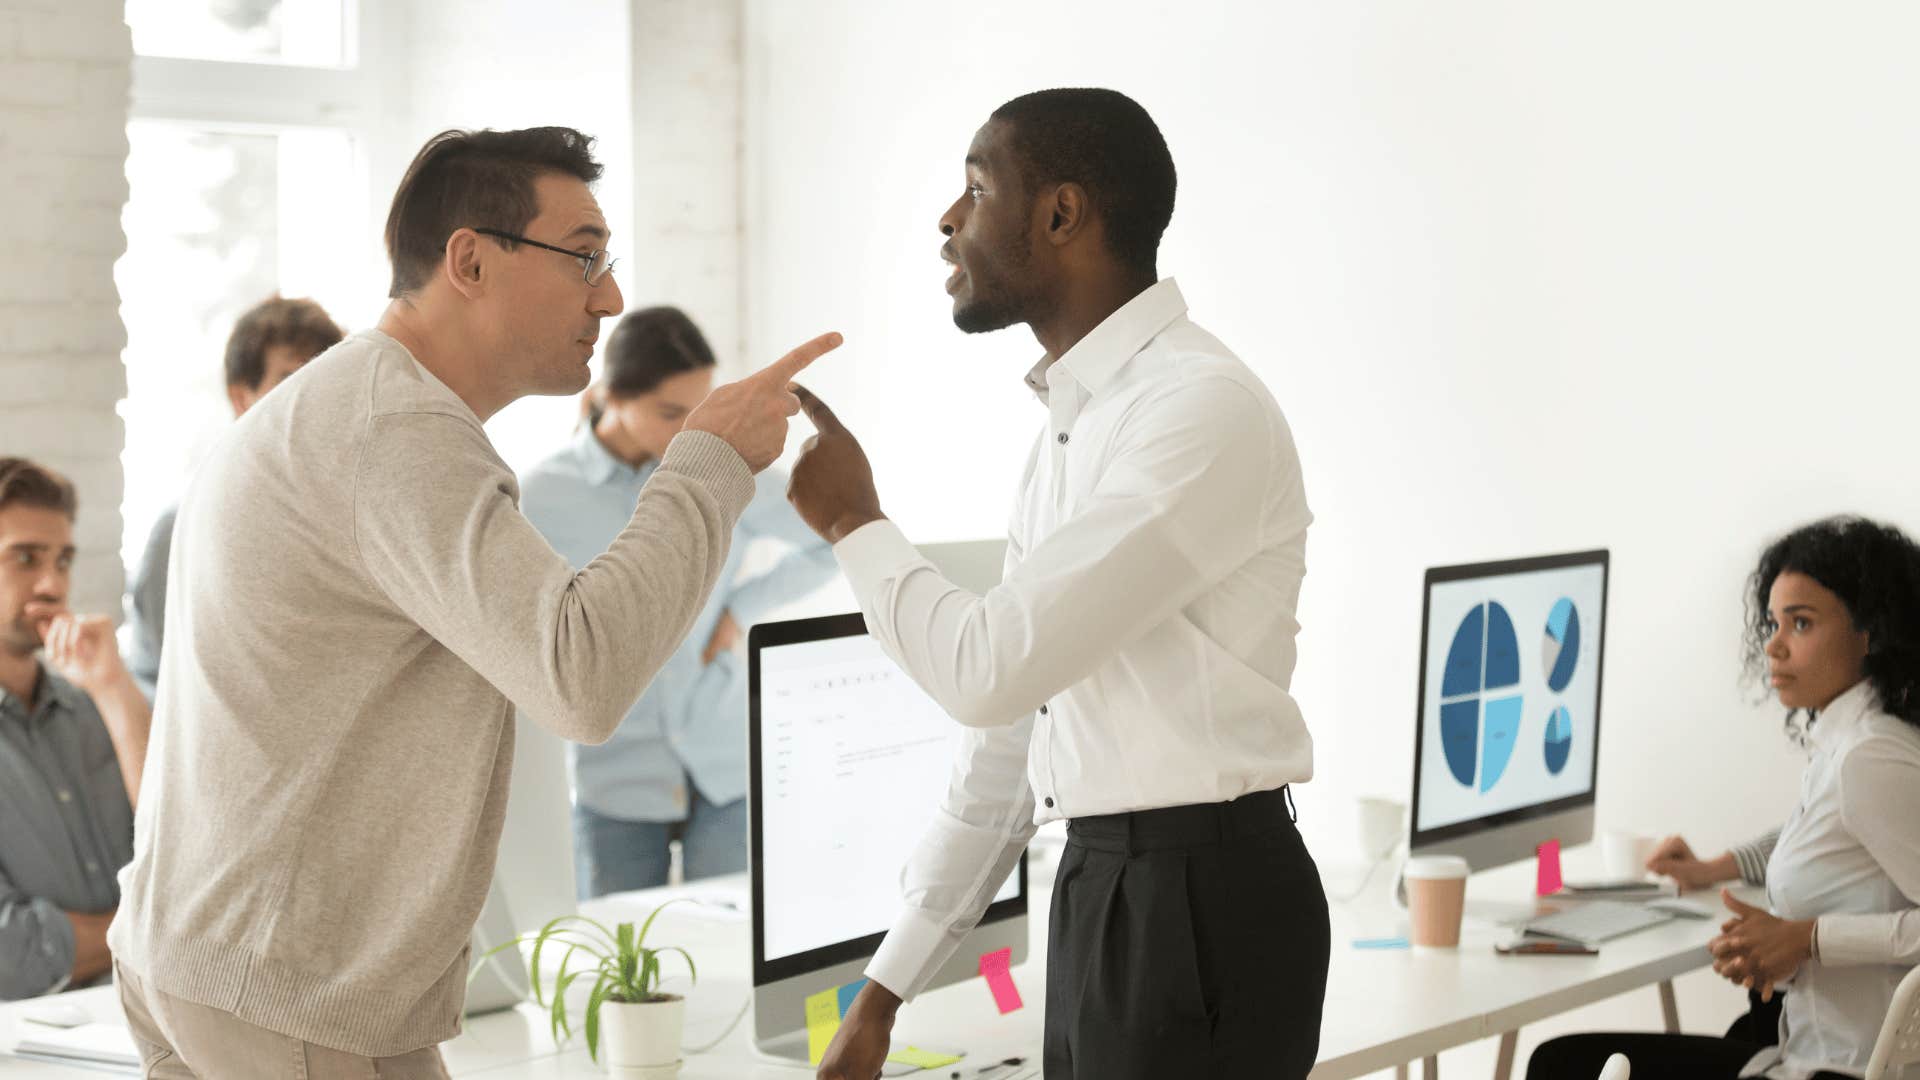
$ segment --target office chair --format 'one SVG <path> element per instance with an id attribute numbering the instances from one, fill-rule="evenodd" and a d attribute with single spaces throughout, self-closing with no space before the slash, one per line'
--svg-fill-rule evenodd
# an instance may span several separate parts
<path id="1" fill-rule="evenodd" d="M 1630 1066 L 1629 1059 L 1622 1054 L 1616 1053 L 1609 1056 L 1597 1080 L 1629 1080 L 1630 1074 Z"/>
<path id="2" fill-rule="evenodd" d="M 1905 1065 L 1920 1061 L 1920 967 L 1916 967 L 1899 983 L 1865 1072 L 1865 1080 L 1882 1080 L 1893 1071 Z"/>

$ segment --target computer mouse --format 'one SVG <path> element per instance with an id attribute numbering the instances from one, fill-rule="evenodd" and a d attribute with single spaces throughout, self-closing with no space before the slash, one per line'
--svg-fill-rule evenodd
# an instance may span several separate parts
<path id="1" fill-rule="evenodd" d="M 24 1019 L 52 1027 L 69 1028 L 78 1027 L 92 1022 L 93 1017 L 89 1010 L 73 1002 L 56 999 L 50 999 L 24 1009 L 22 1015 Z"/>

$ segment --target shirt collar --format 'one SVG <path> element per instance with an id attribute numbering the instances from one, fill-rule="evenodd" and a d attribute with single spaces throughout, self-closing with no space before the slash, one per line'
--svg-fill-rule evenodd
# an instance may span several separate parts
<path id="1" fill-rule="evenodd" d="M 1098 396 L 1125 363 L 1144 348 L 1146 344 L 1188 311 L 1186 303 L 1174 278 L 1166 278 L 1143 291 L 1107 317 L 1055 362 L 1092 396 Z M 1045 402 L 1051 382 L 1048 361 L 1043 357 L 1028 373 L 1024 382 Z"/>
<path id="2" fill-rule="evenodd" d="M 1879 709 L 1878 697 L 1870 680 L 1863 678 L 1852 687 L 1840 694 L 1823 709 L 1807 734 L 1817 746 L 1828 747 L 1857 728 L 1866 714 Z"/>
<path id="3" fill-rule="evenodd" d="M 30 719 L 39 717 L 56 705 L 70 712 L 79 710 L 82 692 L 40 662 L 35 701 L 28 705 L 6 690 L 0 690 L 0 711 Z"/>
<path id="4" fill-rule="evenodd" d="M 630 475 L 638 472 L 611 453 L 593 432 L 592 424 L 584 422 L 579 424 L 572 439 L 570 448 L 581 469 L 582 477 L 594 485 L 602 485 L 623 474 Z"/>

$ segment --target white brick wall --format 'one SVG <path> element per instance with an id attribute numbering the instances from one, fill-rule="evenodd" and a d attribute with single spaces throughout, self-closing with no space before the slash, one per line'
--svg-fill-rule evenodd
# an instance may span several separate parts
<path id="1" fill-rule="evenodd" d="M 726 376 L 735 376 L 774 357 L 744 357 L 742 306 L 744 299 L 741 219 L 743 16 L 740 0 L 632 0 L 634 136 L 634 233 L 630 256 L 619 269 L 630 309 L 667 302 L 684 308 L 708 336 Z"/>
<path id="2" fill-rule="evenodd" d="M 0 224 L 0 454 L 29 456 L 63 471 L 79 486 L 79 547 L 73 602 L 83 610 L 119 614 L 123 572 L 120 560 L 123 426 L 115 407 L 127 390 L 120 354 L 125 342 L 112 266 L 126 246 L 119 218 L 126 196 L 126 132 L 132 53 L 122 0 L 0 0 Z"/>

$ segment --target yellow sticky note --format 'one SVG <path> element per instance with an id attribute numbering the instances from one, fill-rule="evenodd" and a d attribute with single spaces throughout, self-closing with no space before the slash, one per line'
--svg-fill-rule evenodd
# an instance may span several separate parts
<path id="1" fill-rule="evenodd" d="M 838 1005 L 838 988 L 832 988 L 807 997 L 804 1002 L 810 1064 L 817 1066 L 821 1063 L 825 1052 L 840 1025 L 840 1015 Z"/>
<path id="2" fill-rule="evenodd" d="M 910 1046 L 902 1050 L 891 1053 L 887 1060 L 898 1063 L 909 1064 L 921 1069 L 930 1069 L 951 1065 L 962 1061 L 961 1057 L 921 1049 Z"/>

